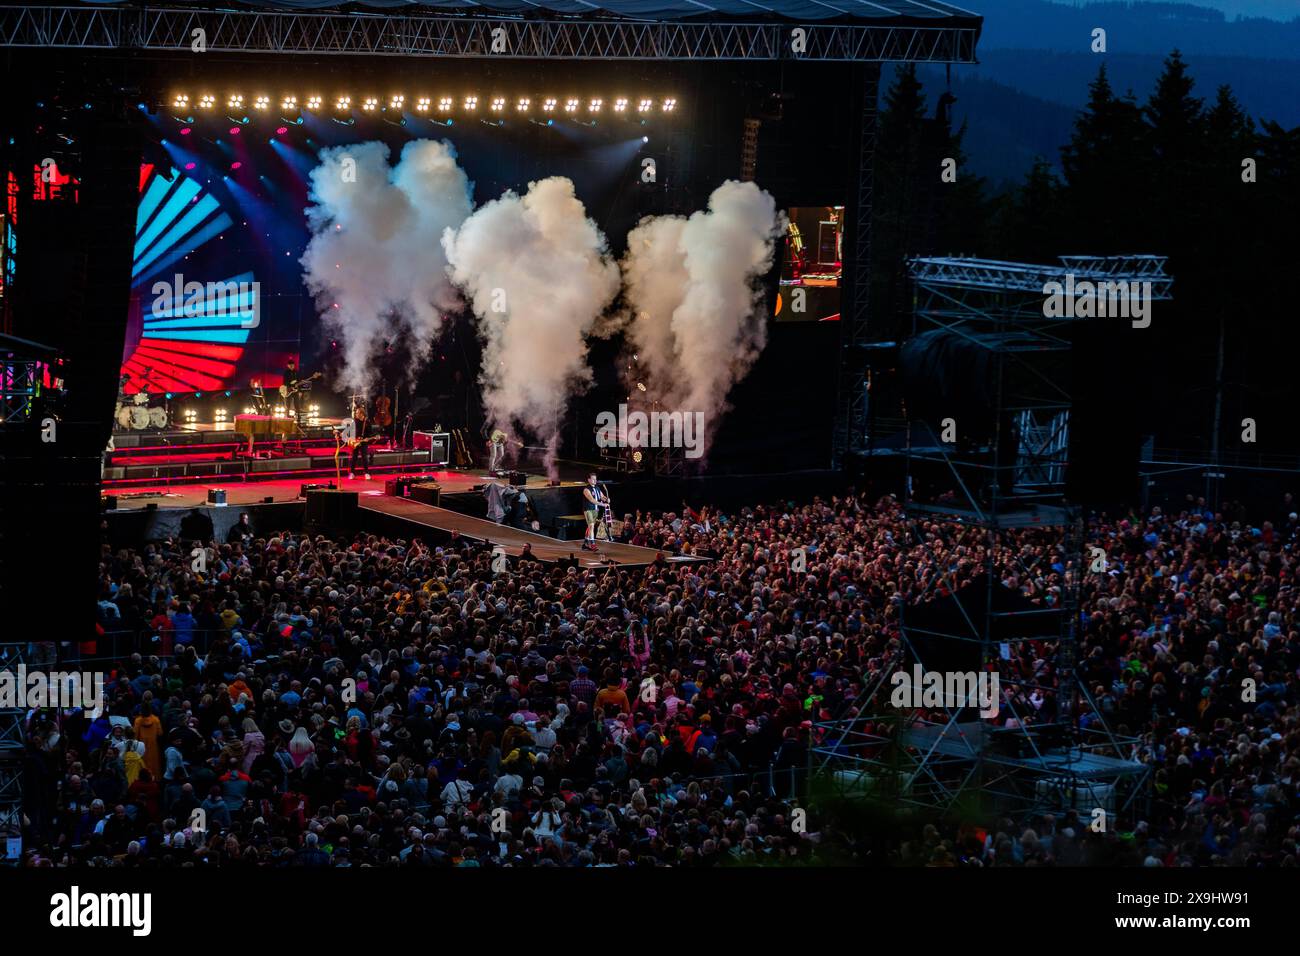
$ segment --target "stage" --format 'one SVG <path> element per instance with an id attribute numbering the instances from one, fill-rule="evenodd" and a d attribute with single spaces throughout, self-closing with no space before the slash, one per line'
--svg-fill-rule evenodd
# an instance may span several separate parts
<path id="1" fill-rule="evenodd" d="M 399 476 L 348 479 L 336 480 L 273 479 L 237 484 L 215 483 L 139 488 L 115 497 L 115 507 L 104 509 L 112 531 L 134 533 L 146 538 L 177 537 L 183 515 L 198 508 L 212 519 L 216 536 L 220 541 L 243 512 L 249 513 L 258 534 L 269 535 L 302 529 L 305 518 L 305 502 L 301 495 L 303 483 L 357 493 L 358 530 L 408 539 L 418 537 L 445 542 L 455 536 L 502 546 L 508 555 L 518 557 L 529 544 L 534 556 L 545 563 L 573 560 L 585 567 L 619 566 L 644 567 L 655 561 L 659 551 L 628 544 L 600 541 L 600 554 L 582 551 L 580 539 L 567 540 L 496 523 L 479 516 L 385 494 L 385 480 Z M 482 471 L 428 470 L 408 472 L 438 483 L 443 496 L 468 509 L 480 506 L 484 484 L 496 480 Z M 523 485 L 540 506 L 542 497 L 558 501 L 578 495 L 582 480 L 551 481 L 543 476 L 529 475 Z M 222 488 L 227 496 L 225 506 L 208 504 L 208 491 Z M 558 504 L 551 508 L 542 505 L 543 516 L 577 508 Z M 665 555 L 671 563 L 696 562 L 704 559 Z"/>

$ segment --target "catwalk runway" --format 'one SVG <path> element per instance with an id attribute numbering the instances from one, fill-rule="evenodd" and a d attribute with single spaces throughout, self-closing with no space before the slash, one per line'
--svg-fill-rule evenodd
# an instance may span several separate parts
<path id="1" fill-rule="evenodd" d="M 534 556 L 543 561 L 551 562 L 573 558 L 586 567 L 599 567 L 612 563 L 626 567 L 643 567 L 653 562 L 658 554 L 657 550 L 621 543 L 599 542 L 600 554 L 582 551 L 579 541 L 564 541 L 494 523 L 487 520 L 405 499 L 383 496 L 363 496 L 359 507 L 446 532 L 457 532 L 463 537 L 503 546 L 507 554 L 514 556 L 521 554 L 525 544 L 531 544 Z M 666 559 L 673 563 L 700 562 L 705 559 L 669 555 Z"/>

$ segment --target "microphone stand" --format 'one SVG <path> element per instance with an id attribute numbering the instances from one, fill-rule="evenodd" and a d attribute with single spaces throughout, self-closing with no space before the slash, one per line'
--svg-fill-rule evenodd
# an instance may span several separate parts
<path id="1" fill-rule="evenodd" d="M 600 504 L 602 512 L 602 520 L 605 526 L 606 536 L 606 541 L 613 544 L 612 529 L 612 511 L 609 493 L 604 482 L 599 482 L 600 494 Z"/>

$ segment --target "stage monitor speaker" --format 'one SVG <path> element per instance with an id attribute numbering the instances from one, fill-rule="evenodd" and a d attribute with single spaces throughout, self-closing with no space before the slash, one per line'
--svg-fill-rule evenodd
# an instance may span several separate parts
<path id="1" fill-rule="evenodd" d="M 336 486 L 332 481 L 327 483 L 302 483 L 300 486 L 299 498 L 306 498 L 310 491 L 319 490 L 335 490 Z"/>
<path id="2" fill-rule="evenodd" d="M 392 497 L 407 498 L 412 497 L 411 491 L 412 487 L 418 484 L 434 481 L 434 476 L 426 474 L 419 475 L 399 475 L 385 480 L 385 494 Z"/>
<path id="3" fill-rule="evenodd" d="M 440 502 L 440 485 L 435 482 L 421 482 L 411 485 L 409 497 L 415 501 L 437 507 Z"/>
<path id="4" fill-rule="evenodd" d="M 519 471 L 513 471 L 509 473 L 509 483 L 514 486 L 519 487 L 524 487 L 527 483 L 527 477 L 526 473 Z"/>
<path id="5" fill-rule="evenodd" d="M 221 488 L 210 488 L 207 492 L 207 503 L 212 506 L 223 507 L 227 505 L 227 494 L 225 489 Z"/>
<path id="6" fill-rule="evenodd" d="M 117 510 L 118 500 L 116 495 L 101 495 L 101 505 L 104 510 Z"/>
<path id="7" fill-rule="evenodd" d="M 306 493 L 305 528 L 309 533 L 342 531 L 347 532 L 356 529 L 359 493 L 350 491 L 313 489 Z"/>

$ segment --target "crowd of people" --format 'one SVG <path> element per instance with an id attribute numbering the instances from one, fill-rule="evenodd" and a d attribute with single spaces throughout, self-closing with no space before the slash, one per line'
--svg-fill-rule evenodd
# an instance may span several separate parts
<path id="1" fill-rule="evenodd" d="M 494 571 L 491 550 L 458 537 L 439 545 L 360 533 L 348 541 L 241 524 L 195 568 L 190 540 L 102 553 L 100 642 L 127 633 L 136 651 L 106 663 L 94 640 L 62 647 L 59 657 L 110 670 L 104 713 L 32 711 L 24 780 L 26 865 L 475 866 L 618 866 L 847 863 L 948 866 L 1088 864 L 1293 866 L 1300 862 L 1300 730 L 1296 707 L 1300 654 L 1295 577 L 1300 525 L 1288 499 L 1268 522 L 1190 502 L 1183 511 L 1091 520 L 1082 567 L 1052 529 L 988 533 L 965 524 L 908 520 L 893 498 L 870 501 L 850 490 L 842 496 L 724 511 L 704 507 L 626 516 L 622 538 L 660 551 L 644 569 L 518 559 Z M 1004 656 L 1000 725 L 1061 722 L 1096 731 L 1099 717 L 1150 773 L 1145 795 L 1100 831 L 1086 812 L 999 818 L 959 827 L 919 818 L 854 817 L 853 802 L 819 795 L 812 750 L 829 745 L 825 724 L 859 715 L 865 689 L 900 655 L 899 614 L 956 593 L 991 566 L 1003 588 L 1039 608 L 1061 604 L 1080 575 L 1077 639 L 1078 709 L 1061 708 L 1056 644 L 1046 639 L 1012 643 Z"/>

